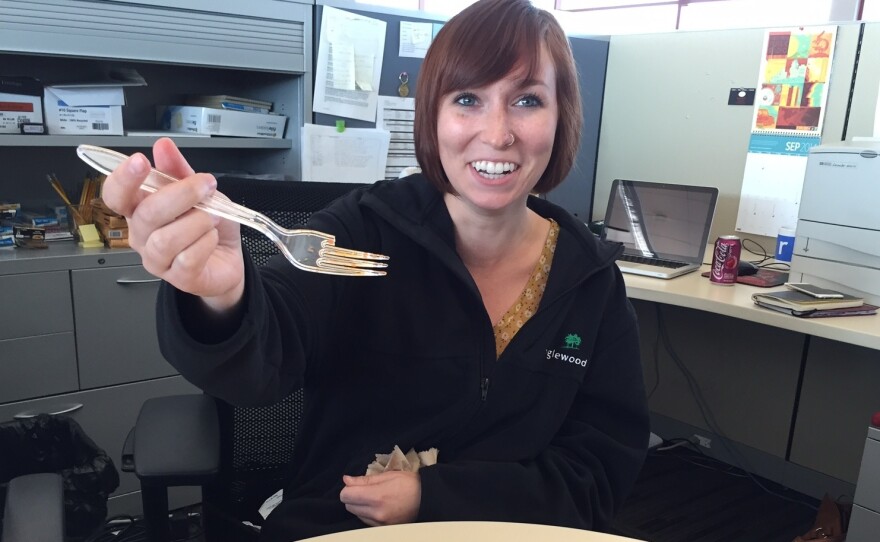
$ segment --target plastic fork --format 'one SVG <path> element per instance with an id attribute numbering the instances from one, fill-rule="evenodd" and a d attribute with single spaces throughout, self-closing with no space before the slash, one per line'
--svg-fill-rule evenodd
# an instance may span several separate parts
<path id="1" fill-rule="evenodd" d="M 217 216 L 231 220 L 259 231 L 275 243 L 283 255 L 296 267 L 304 271 L 343 276 L 385 276 L 388 256 L 338 247 L 334 236 L 320 231 L 305 229 L 288 229 L 282 227 L 263 214 L 213 194 L 194 207 Z M 78 156 L 85 162 L 107 176 L 129 156 L 105 148 L 89 145 L 80 145 L 77 149 Z M 158 191 L 160 187 L 178 179 L 152 168 L 150 173 L 140 188 L 151 193 Z"/>

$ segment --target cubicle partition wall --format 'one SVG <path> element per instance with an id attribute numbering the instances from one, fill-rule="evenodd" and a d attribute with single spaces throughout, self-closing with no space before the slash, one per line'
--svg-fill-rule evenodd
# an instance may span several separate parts
<path id="1" fill-rule="evenodd" d="M 841 329 L 836 341 L 678 305 L 673 296 L 658 295 L 634 302 L 639 315 L 644 366 L 654 430 L 665 438 L 704 436 L 711 441 L 705 452 L 819 498 L 824 493 L 852 496 L 871 414 L 880 410 L 880 351 L 848 343 L 845 319 L 834 319 Z M 718 187 L 721 192 L 710 238 L 735 232 L 754 107 L 727 104 L 731 88 L 757 87 L 765 28 L 731 30 L 612 36 L 610 46 L 597 168 L 594 211 L 600 219 L 612 181 L 617 177 Z M 838 29 L 821 142 L 828 145 L 872 134 L 880 77 L 880 24 L 840 24 Z M 772 253 L 774 239 L 741 233 L 742 237 L 755 240 Z M 673 287 L 658 283 L 658 292 Z M 744 251 L 745 259 L 761 259 Z M 758 289 L 737 284 L 736 289 Z"/>
<path id="2" fill-rule="evenodd" d="M 581 136 L 581 143 L 574 167 L 564 183 L 548 195 L 547 199 L 561 206 L 586 223 L 591 219 L 593 204 L 593 190 L 608 50 L 608 37 L 570 37 L 571 46 L 576 59 L 584 112 L 584 129 Z M 317 58 L 324 6 L 333 7 L 386 22 L 385 46 L 379 90 L 379 96 L 398 96 L 399 76 L 403 71 L 409 75 L 409 97 L 414 97 L 422 59 L 399 56 L 400 21 L 439 23 L 445 22 L 443 17 L 416 12 L 358 4 L 345 0 L 318 0 L 315 7 L 314 51 Z M 373 128 L 377 123 L 314 112 L 313 123 L 321 125 L 334 126 L 339 119 L 344 120 L 346 127 Z"/>
<path id="3" fill-rule="evenodd" d="M 613 178 L 626 178 L 719 187 L 720 192 L 717 212 L 711 236 L 734 233 L 747 155 L 753 110 L 752 105 L 727 105 L 731 88 L 755 88 L 758 81 L 765 28 L 756 28 L 612 36 L 610 42 L 597 168 L 594 213 L 600 219 Z M 829 145 L 856 136 L 871 136 L 880 81 L 880 64 L 874 60 L 880 55 L 880 23 L 864 24 L 839 24 L 830 77 L 821 142 Z"/>

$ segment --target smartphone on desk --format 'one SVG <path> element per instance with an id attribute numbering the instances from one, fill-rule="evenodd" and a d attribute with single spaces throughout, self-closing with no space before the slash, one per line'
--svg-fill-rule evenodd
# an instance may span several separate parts
<path id="1" fill-rule="evenodd" d="M 841 298 L 845 296 L 840 292 L 824 288 L 808 283 L 796 283 L 786 282 L 785 286 L 797 291 L 804 293 L 819 299 L 826 299 Z"/>

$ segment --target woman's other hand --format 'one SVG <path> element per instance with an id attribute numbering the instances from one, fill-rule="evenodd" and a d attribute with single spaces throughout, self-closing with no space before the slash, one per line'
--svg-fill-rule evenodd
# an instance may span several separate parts
<path id="1" fill-rule="evenodd" d="M 421 485 L 418 473 L 398 471 L 390 471 L 368 476 L 343 476 L 344 487 L 340 494 L 340 499 L 348 511 L 355 515 L 369 526 L 389 525 L 414 522 L 418 514 L 421 497 Z"/>
<path id="2" fill-rule="evenodd" d="M 157 169 L 181 180 L 168 184 L 152 195 L 139 189 L 149 172 L 151 164 L 143 154 L 136 153 L 119 166 L 105 181 L 102 191 L 104 202 L 112 209 L 127 218 L 130 246 L 141 255 L 143 264 L 146 270 L 181 290 L 203 298 L 210 307 L 220 311 L 230 308 L 240 300 L 244 290 L 244 270 L 239 227 L 236 223 L 221 219 L 192 207 L 216 191 L 216 179 L 209 174 L 195 174 L 171 139 L 163 138 L 154 143 L 153 152 Z"/>

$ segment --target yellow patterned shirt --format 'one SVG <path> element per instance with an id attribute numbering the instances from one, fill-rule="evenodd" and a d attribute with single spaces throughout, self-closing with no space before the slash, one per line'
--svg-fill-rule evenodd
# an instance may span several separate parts
<path id="1" fill-rule="evenodd" d="M 542 253 L 524 289 L 515 303 L 494 326 L 494 331 L 496 347 L 496 358 L 499 357 L 514 336 L 525 323 L 536 312 L 545 290 L 559 233 L 559 225 L 550 218 L 551 226 Z"/>

